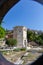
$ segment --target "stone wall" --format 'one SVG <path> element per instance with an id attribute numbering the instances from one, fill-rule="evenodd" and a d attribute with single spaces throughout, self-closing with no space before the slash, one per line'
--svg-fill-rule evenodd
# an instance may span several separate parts
<path id="1" fill-rule="evenodd" d="M 20 47 L 26 47 L 27 45 L 27 28 L 22 26 L 16 26 L 15 28 L 14 26 L 13 38 L 16 39 L 17 39 L 17 46 Z"/>

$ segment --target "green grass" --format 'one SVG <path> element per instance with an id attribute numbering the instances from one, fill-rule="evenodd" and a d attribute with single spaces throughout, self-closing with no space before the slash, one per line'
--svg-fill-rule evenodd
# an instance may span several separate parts
<path id="1" fill-rule="evenodd" d="M 16 49 L 12 50 L 17 52 L 21 51 L 26 51 L 26 48 L 18 48 Z"/>
<path id="2" fill-rule="evenodd" d="M 23 51 L 26 51 L 26 48 L 22 48 L 19 50 Z"/>
<path id="3" fill-rule="evenodd" d="M 20 48 L 18 48 L 16 49 L 12 50 L 18 52 L 20 51 Z"/>

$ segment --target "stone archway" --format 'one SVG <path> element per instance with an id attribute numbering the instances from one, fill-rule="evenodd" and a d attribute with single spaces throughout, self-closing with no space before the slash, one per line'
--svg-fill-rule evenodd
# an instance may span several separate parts
<path id="1" fill-rule="evenodd" d="M 6 13 L 8 12 L 11 7 L 16 4 L 17 2 L 21 0 L 0 0 L 0 18 L 2 18 L 2 20 Z M 7 61 L 0 53 L 0 60 L 2 60 L 2 61 L 0 61 L 0 63 L 2 65 L 4 64 L 4 65 L 15 65 Z M 42 65 L 43 65 L 43 60 L 42 59 L 43 59 L 43 56 L 41 56 L 41 58 L 38 59 L 36 62 L 33 63 L 32 65 L 35 65 L 35 64 L 37 65 L 39 64 L 42 63 Z M 33 1 L 36 1 L 39 2 L 43 4 L 43 1 L 42 0 L 33 0 Z M 3 61 L 3 60 L 5 60 Z M 10 3 L 9 2 L 10 2 Z M 42 61 L 41 61 L 42 60 Z"/>
<path id="2" fill-rule="evenodd" d="M 21 0 L 0 0 L 0 19 L 4 19 L 3 18 L 10 9 L 19 1 Z"/>

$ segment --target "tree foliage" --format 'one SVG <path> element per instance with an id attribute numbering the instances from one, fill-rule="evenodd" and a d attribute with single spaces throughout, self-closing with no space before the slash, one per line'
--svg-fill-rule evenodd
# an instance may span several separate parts
<path id="1" fill-rule="evenodd" d="M 39 44 L 39 45 L 43 45 L 43 33 L 41 34 L 36 34 L 35 32 L 31 31 L 27 31 L 27 38 L 28 42 L 31 41 L 33 41 Z"/>
<path id="2" fill-rule="evenodd" d="M 32 31 L 27 31 L 27 37 L 28 41 L 34 41 L 35 39 L 35 33 Z"/>
<path id="3" fill-rule="evenodd" d="M 9 46 L 16 46 L 17 44 L 17 40 L 12 38 L 10 38 L 6 40 L 6 44 Z"/>
<path id="4" fill-rule="evenodd" d="M 0 38 L 4 38 L 5 36 L 5 29 L 4 28 L 0 26 Z"/>

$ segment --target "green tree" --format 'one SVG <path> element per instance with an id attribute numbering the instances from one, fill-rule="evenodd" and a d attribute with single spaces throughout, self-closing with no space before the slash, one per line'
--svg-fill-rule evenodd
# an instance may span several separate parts
<path id="1" fill-rule="evenodd" d="M 4 38 L 5 36 L 5 29 L 1 26 L 3 22 L 1 17 L 0 20 L 0 38 Z"/>
<path id="2" fill-rule="evenodd" d="M 36 32 L 31 31 L 27 31 L 27 38 L 28 42 L 31 41 L 33 41 L 40 45 L 43 45 L 43 33 L 39 34 L 34 33 Z"/>
<path id="3" fill-rule="evenodd" d="M 41 39 L 43 39 L 43 33 L 41 34 L 40 35 Z"/>
<path id="4" fill-rule="evenodd" d="M 35 40 L 34 39 L 34 32 L 30 31 L 27 31 L 27 38 L 28 42 L 31 41 Z"/>
<path id="5" fill-rule="evenodd" d="M 42 45 L 43 45 L 43 33 L 39 35 L 39 44 Z"/>
<path id="6" fill-rule="evenodd" d="M 43 45 L 43 40 L 39 34 L 35 39 L 35 43 L 36 41 L 39 45 Z"/>
<path id="7" fill-rule="evenodd" d="M 5 36 L 5 29 L 4 28 L 0 26 L 0 38 L 4 38 Z"/>
<path id="8" fill-rule="evenodd" d="M 16 46 L 17 44 L 17 40 L 12 38 L 10 38 L 6 40 L 6 44 L 9 46 Z"/>

